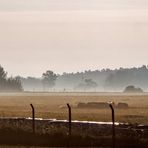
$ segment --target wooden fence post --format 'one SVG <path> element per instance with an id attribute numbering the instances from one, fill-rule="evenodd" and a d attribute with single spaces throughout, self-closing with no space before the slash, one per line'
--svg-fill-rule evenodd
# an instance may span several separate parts
<path id="1" fill-rule="evenodd" d="M 110 109 L 111 107 L 112 115 L 112 148 L 115 148 L 115 115 L 114 108 L 112 104 L 113 103 L 109 103 Z"/>
<path id="2" fill-rule="evenodd" d="M 71 107 L 68 103 L 67 105 L 69 113 L 69 137 L 71 137 Z"/>
<path id="3" fill-rule="evenodd" d="M 34 135 L 35 133 L 35 110 L 33 105 L 31 103 L 30 105 L 32 109 L 32 129 Z"/>

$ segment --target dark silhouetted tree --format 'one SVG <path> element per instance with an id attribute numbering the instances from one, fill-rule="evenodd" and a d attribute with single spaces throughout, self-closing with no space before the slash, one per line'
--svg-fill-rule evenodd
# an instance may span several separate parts
<path id="1" fill-rule="evenodd" d="M 7 74 L 4 70 L 2 66 L 0 64 L 0 91 L 1 91 L 5 90 L 6 86 L 6 80 Z"/>
<path id="2" fill-rule="evenodd" d="M 56 78 L 57 80 L 57 75 L 52 71 L 49 70 L 47 71 L 46 72 L 42 74 L 42 81 L 44 89 L 45 91 L 45 89 L 49 89 L 53 87 L 55 84 Z"/>
<path id="3" fill-rule="evenodd" d="M 1 92 L 6 91 L 16 91 L 14 92 L 18 91 L 22 91 L 23 90 L 20 79 L 19 78 L 19 77 L 12 78 L 14 77 L 7 78 L 7 72 L 4 71 L 3 67 L 0 66 L 0 90 Z"/>

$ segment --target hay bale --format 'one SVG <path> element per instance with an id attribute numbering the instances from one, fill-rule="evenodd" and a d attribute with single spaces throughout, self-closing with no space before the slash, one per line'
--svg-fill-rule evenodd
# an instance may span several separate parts
<path id="1" fill-rule="evenodd" d="M 88 102 L 87 105 L 87 107 L 92 108 L 108 108 L 108 106 L 109 108 L 108 103 L 104 102 Z"/>
<path id="2" fill-rule="evenodd" d="M 125 109 L 129 107 L 127 103 L 120 103 L 122 102 L 118 103 L 117 107 L 120 108 Z"/>
<path id="3" fill-rule="evenodd" d="M 77 106 L 79 108 L 85 108 L 86 106 L 86 104 L 81 102 L 79 102 Z"/>

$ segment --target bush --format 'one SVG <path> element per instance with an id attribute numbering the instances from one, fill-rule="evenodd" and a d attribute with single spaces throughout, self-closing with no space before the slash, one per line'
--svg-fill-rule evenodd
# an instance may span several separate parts
<path id="1" fill-rule="evenodd" d="M 142 93 L 143 91 L 141 88 L 133 86 L 134 85 L 129 85 L 131 86 L 127 86 L 124 91 L 126 93 Z"/>

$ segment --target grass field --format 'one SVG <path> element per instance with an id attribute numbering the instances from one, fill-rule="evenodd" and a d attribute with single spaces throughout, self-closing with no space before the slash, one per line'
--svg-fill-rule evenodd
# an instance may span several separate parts
<path id="1" fill-rule="evenodd" d="M 41 118 L 47 118 L 66 119 L 68 118 L 67 109 L 68 108 L 61 109 L 60 106 L 65 106 L 67 102 L 74 106 L 79 102 L 91 102 L 95 101 L 102 102 L 114 101 L 116 103 L 123 102 L 128 103 L 129 107 L 129 109 L 116 109 L 115 112 L 116 116 L 116 120 L 117 122 L 145 124 L 148 124 L 148 94 L 133 94 L 111 93 L 22 93 L 16 94 L 10 93 L 6 94 L 2 93 L 0 95 L 0 117 L 31 117 L 31 109 L 30 104 L 31 102 L 34 106 L 36 110 L 36 117 Z M 100 121 L 111 121 L 111 115 L 110 108 L 106 109 L 83 109 L 73 108 L 72 111 L 72 119 L 75 120 L 79 120 Z"/>

